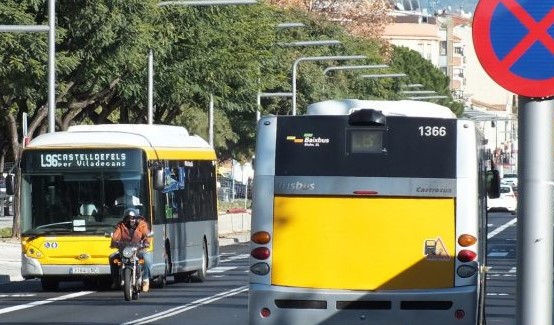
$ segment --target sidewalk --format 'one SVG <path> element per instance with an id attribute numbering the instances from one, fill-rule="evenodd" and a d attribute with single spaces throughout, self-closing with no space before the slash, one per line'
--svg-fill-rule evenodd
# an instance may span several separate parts
<path id="1" fill-rule="evenodd" d="M 250 210 L 238 210 L 236 211 L 230 211 L 220 214 L 218 222 L 219 240 L 219 246 L 225 246 L 250 241 Z M 15 281 L 22 281 L 21 270 L 21 248 L 19 240 L 11 238 L 0 238 L 0 284 Z M 1 218 L 0 223 L 0 227 L 11 227 L 11 221 L 6 218 Z"/>

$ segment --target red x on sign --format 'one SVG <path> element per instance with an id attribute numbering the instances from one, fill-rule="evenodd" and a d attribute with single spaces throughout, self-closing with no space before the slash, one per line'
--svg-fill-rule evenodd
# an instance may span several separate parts
<path id="1" fill-rule="evenodd" d="M 537 0 L 481 0 L 476 9 L 473 25 L 473 40 L 478 59 L 485 70 L 493 80 L 503 87 L 519 95 L 530 97 L 548 97 L 554 95 L 554 5 L 551 1 Z"/>

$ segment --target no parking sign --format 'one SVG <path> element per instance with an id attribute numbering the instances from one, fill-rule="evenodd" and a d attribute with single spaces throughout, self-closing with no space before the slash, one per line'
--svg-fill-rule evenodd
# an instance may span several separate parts
<path id="1" fill-rule="evenodd" d="M 488 75 L 500 85 L 510 91 L 519 95 L 530 97 L 548 97 L 554 95 L 554 2 L 547 0 L 480 0 L 476 8 L 473 25 L 473 40 L 478 59 Z"/>

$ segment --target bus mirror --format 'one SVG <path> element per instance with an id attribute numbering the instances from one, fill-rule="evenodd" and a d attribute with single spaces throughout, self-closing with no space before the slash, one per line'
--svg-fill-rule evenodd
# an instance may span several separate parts
<path id="1" fill-rule="evenodd" d="M 500 175 L 498 170 L 492 169 L 494 170 L 488 170 L 486 176 L 486 182 L 487 194 L 489 198 L 499 198 L 500 196 Z"/>
<path id="2" fill-rule="evenodd" d="M 5 177 L 6 194 L 9 195 L 14 195 L 15 189 L 15 175 L 13 174 L 7 174 L 6 179 Z"/>
<path id="3" fill-rule="evenodd" d="M 164 186 L 164 173 L 162 168 L 155 168 L 153 174 L 153 185 L 155 190 L 163 190 Z"/>

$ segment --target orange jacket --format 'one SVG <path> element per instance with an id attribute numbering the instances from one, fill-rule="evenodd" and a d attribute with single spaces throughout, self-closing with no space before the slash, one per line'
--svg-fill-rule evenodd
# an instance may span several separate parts
<path id="1" fill-rule="evenodd" d="M 112 244 L 119 241 L 128 242 L 138 243 L 142 242 L 147 245 L 149 245 L 149 241 L 147 236 L 151 233 L 148 228 L 148 224 L 144 220 L 140 219 L 139 223 L 135 229 L 131 239 L 131 231 L 123 222 L 119 222 L 116 226 L 115 230 L 112 236 Z"/>

